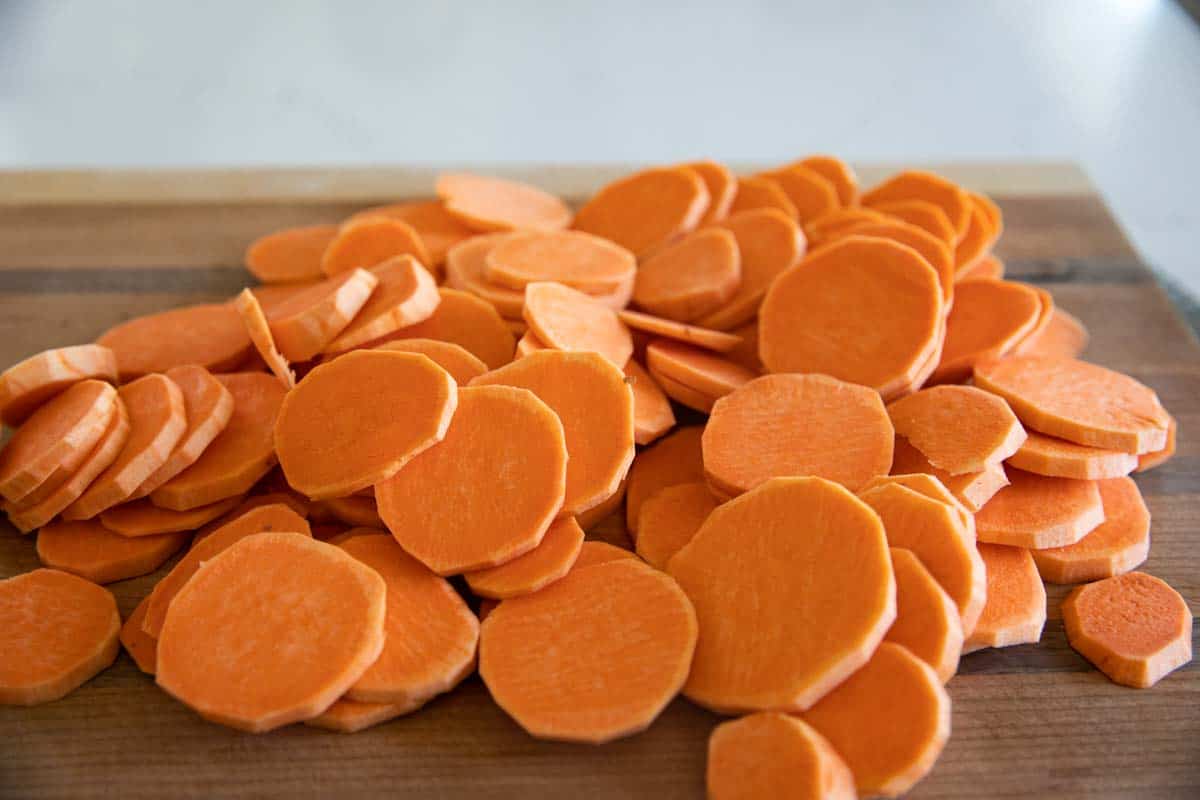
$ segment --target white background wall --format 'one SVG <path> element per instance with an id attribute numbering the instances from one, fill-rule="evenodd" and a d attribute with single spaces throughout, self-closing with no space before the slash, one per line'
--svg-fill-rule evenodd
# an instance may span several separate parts
<path id="1" fill-rule="evenodd" d="M 1169 0 L 950 0 L 847 2 L 577 2 L 521 0 L 487 3 L 309 1 L 159 2 L 0 0 L 0 167 L 593 161 L 657 161 L 704 155 L 733 160 L 779 160 L 822 149 L 859 161 L 939 161 L 973 159 L 1072 159 L 1083 163 L 1149 260 L 1200 292 L 1200 29 Z"/>

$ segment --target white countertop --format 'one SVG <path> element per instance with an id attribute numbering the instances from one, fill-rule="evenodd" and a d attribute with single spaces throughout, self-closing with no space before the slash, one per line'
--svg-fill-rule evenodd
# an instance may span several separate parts
<path id="1" fill-rule="evenodd" d="M 1149 261 L 1200 295 L 1200 29 L 1170 0 L 1017 0 L 938 2 L 623 2 L 385 3 L 335 2 L 0 2 L 0 167 L 163 166 L 496 162 L 665 161 L 703 155 L 734 161 L 778 161 L 821 150 L 857 161 L 1076 160 L 1087 170 Z"/>

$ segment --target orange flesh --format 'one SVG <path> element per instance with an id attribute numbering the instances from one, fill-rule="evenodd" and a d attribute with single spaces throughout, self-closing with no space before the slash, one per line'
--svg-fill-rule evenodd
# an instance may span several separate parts
<path id="1" fill-rule="evenodd" d="M 711 395 L 679 382 L 651 368 L 650 371 L 651 375 L 669 398 L 677 403 L 705 414 L 710 414 L 717 398 Z"/>
<path id="2" fill-rule="evenodd" d="M 590 294 L 610 294 L 634 277 L 637 263 L 632 253 L 605 239 L 578 231 L 559 231 L 552 233 L 526 234 L 510 237 L 496 244 L 485 256 L 484 279 L 492 284 L 520 291 L 532 283 L 553 281 Z"/>
<path id="3" fill-rule="evenodd" d="M 483 570 L 466 573 L 465 578 L 473 593 L 479 596 L 497 599 L 504 599 L 538 591 L 567 574 L 577 558 L 584 539 L 584 532 L 573 517 L 565 517 L 552 524 L 545 534 L 540 544 L 532 550 L 500 565 Z"/>
<path id="4" fill-rule="evenodd" d="M 917 226 L 949 245 L 955 244 L 957 237 L 952 224 L 943 209 L 932 203 L 921 200 L 907 200 L 877 205 L 873 208 L 893 218 Z"/>
<path id="5" fill-rule="evenodd" d="M 278 231 L 256 239 L 247 249 L 244 261 L 246 268 L 260 281 L 267 284 L 300 282 L 322 278 L 321 261 L 323 253 L 338 232 L 338 225 L 316 225 Z"/>
<path id="6" fill-rule="evenodd" d="M 174 511 L 156 507 L 146 500 L 123 503 L 99 514 L 99 522 L 108 530 L 126 537 L 144 537 L 179 532 L 192 531 L 230 511 L 237 505 L 239 498 L 235 497 L 186 511 Z"/>
<path id="7" fill-rule="evenodd" d="M 1074 544 L 1103 522 L 1104 514 L 1100 496 L 1096 482 L 1042 476 L 1011 468 L 1008 472 L 1009 485 L 999 491 L 976 515 L 977 535 L 981 541 L 1030 548 L 1057 547 Z"/>
<path id="8" fill-rule="evenodd" d="M 476 236 L 457 245 L 448 252 L 446 260 L 446 285 L 451 288 L 469 292 L 490 303 L 502 315 L 509 318 L 520 317 L 524 306 L 524 292 L 491 283 L 487 278 L 487 259 L 490 252 L 502 243 L 521 234 L 499 233 Z"/>
<path id="9" fill-rule="evenodd" d="M 904 437 L 935 466 L 954 475 L 984 471 L 988 467 L 998 464 L 1016 453 L 1026 438 L 1025 431 L 1004 400 L 993 394 L 968 386 L 938 386 L 918 392 L 891 403 L 887 409 L 897 435 Z"/>
<path id="10" fill-rule="evenodd" d="M 62 698 L 112 663 L 119 651 L 118 639 L 121 622 L 115 600 L 110 592 L 82 578 L 53 569 L 37 569 L 0 582 L 0 651 L 5 655 L 0 661 L 0 705 L 35 705 Z"/>
<path id="11" fill-rule="evenodd" d="M 957 273 L 954 282 L 959 283 L 977 279 L 1003 279 L 1005 275 L 1005 266 L 1003 261 L 994 255 L 988 253 L 978 260 L 971 266 Z"/>
<path id="12" fill-rule="evenodd" d="M 578 557 L 572 567 L 572 571 L 617 560 L 636 560 L 637 556 L 630 551 L 605 542 L 588 540 L 583 543 Z"/>
<path id="13" fill-rule="evenodd" d="M 903 646 L 930 666 L 943 684 L 955 674 L 964 639 L 961 621 L 957 607 L 934 577 L 915 555 L 907 549 L 892 547 L 891 554 L 897 589 L 897 617 L 884 640 Z"/>
<path id="14" fill-rule="evenodd" d="M 771 177 L 761 176 L 739 177 L 737 184 L 737 192 L 730 210 L 731 215 L 751 210 L 772 209 L 779 211 L 792 220 L 798 220 L 798 210 L 780 184 Z"/>
<path id="15" fill-rule="evenodd" d="M 630 328 L 665 337 L 709 350 L 725 353 L 731 351 L 743 343 L 740 336 L 700 327 L 633 311 L 623 310 L 618 313 L 619 318 Z"/>
<path id="16" fill-rule="evenodd" d="M 265 304 L 264 308 L 271 331 L 282 354 L 292 361 L 307 361 L 321 352 L 354 320 L 378 287 L 379 279 L 372 271 L 356 268 L 319 282 L 274 303 Z"/>
<path id="17" fill-rule="evenodd" d="M 1135 482 L 1127 476 L 1097 481 L 1103 506 L 1104 522 L 1077 542 L 1068 546 L 1031 551 L 1043 580 L 1064 584 L 1101 580 L 1128 572 L 1144 562 L 1148 555 L 1150 543 L 1150 514 Z"/>
<path id="18" fill-rule="evenodd" d="M 727 395 L 757 377 L 755 373 L 738 364 L 700 348 L 669 339 L 661 339 L 651 342 L 646 351 L 647 365 L 654 372 L 686 386 L 714 399 Z"/>
<path id="19" fill-rule="evenodd" d="M 730 330 L 754 318 L 764 295 L 776 276 L 798 263 L 805 253 L 806 241 L 803 232 L 786 214 L 774 209 L 760 209 L 731 216 L 720 223 L 720 227 L 731 231 L 736 239 L 740 255 L 741 280 L 735 292 L 720 308 L 694 321 L 698 326 L 721 330 Z"/>
<path id="20" fill-rule="evenodd" d="M 385 583 L 376 572 L 332 546 L 290 533 L 268 533 L 244 539 L 208 562 L 176 597 L 158 639 L 156 681 L 160 687 L 209 720 L 251 732 L 263 732 L 320 714 L 348 689 L 378 657 L 384 645 Z M 322 592 L 312 592 L 312 575 L 320 575 Z"/>
<path id="21" fill-rule="evenodd" d="M 848 207 L 858 204 L 858 185 L 857 178 L 850 166 L 840 159 L 832 156 L 824 155 L 815 155 L 803 159 L 795 163 L 805 166 L 821 175 L 833 184 L 837 192 L 840 204 Z"/>
<path id="22" fill-rule="evenodd" d="M 892 461 L 894 435 L 879 395 L 867 388 L 821 375 L 780 375 L 761 376 L 716 402 L 703 435 L 704 470 L 709 483 L 728 495 L 742 493 L 773 477 L 789 475 L 813 475 L 837 482 L 855 491 L 873 477 L 887 473 Z"/>
<path id="23" fill-rule="evenodd" d="M 803 224 L 807 221 L 817 219 L 826 214 L 839 208 L 840 204 L 837 188 L 821 174 L 802 164 L 793 164 L 761 174 L 776 183 L 788 198 L 796 210 L 799 222 Z"/>
<path id="24" fill-rule="evenodd" d="M 854 800 L 856 796 L 853 775 L 829 742 L 799 718 L 778 712 L 768 711 L 721 723 L 713 731 L 709 739 L 706 778 L 708 797 L 712 800 L 756 800 L 760 798 L 820 798 L 824 800 Z"/>
<path id="25" fill-rule="evenodd" d="M 441 300 L 434 277 L 423 266 L 410 256 L 399 256 L 377 265 L 370 270 L 379 283 L 366 302 L 345 328 L 325 347 L 325 351 L 335 353 L 356 348 L 427 320 L 434 314 Z"/>
<path id="26" fill-rule="evenodd" d="M 472 386 L 501 384 L 530 390 L 561 419 L 568 455 L 565 496 L 562 503 L 562 514 L 578 514 L 600 504 L 615 492 L 628 471 L 634 456 L 634 421 L 633 394 L 622 372 L 596 353 L 575 353 L 548 350 L 534 353 L 473 381 Z"/>
<path id="27" fill-rule="evenodd" d="M 274 438 L 279 460 L 290 485 L 313 500 L 342 497 L 386 479 L 416 456 L 444 438 L 457 403 L 456 384 L 447 372 L 422 355 L 381 350 L 365 350 L 348 353 L 316 368 L 284 399 L 275 427 Z"/>
<path id="28" fill-rule="evenodd" d="M 303 722 L 309 726 L 342 733 L 355 733 L 391 720 L 419 709 L 425 703 L 415 701 L 399 704 L 375 703 L 363 703 L 342 698 L 337 701 L 319 715 Z"/>
<path id="29" fill-rule="evenodd" d="M 856 224 L 838 232 L 827 241 L 846 235 L 859 235 L 890 239 L 894 240 L 915 250 L 927 261 L 937 274 L 942 293 L 945 309 L 950 309 L 954 288 L 954 262 L 953 251 L 941 240 L 918 227 L 900 220 L 882 222 L 864 222 Z"/>
<path id="30" fill-rule="evenodd" d="M 987 578 L 987 601 L 978 622 L 964 644 L 964 654 L 988 647 L 999 648 L 1039 641 L 1046 619 L 1046 599 L 1045 590 L 1030 552 L 1023 548 L 981 542 L 977 547 L 985 565 Z"/>
<path id="31" fill-rule="evenodd" d="M 1001 489 L 1009 483 L 1005 468 L 1001 465 L 995 465 L 981 472 L 958 475 L 952 475 L 931 465 L 925 457 L 903 437 L 896 437 L 894 445 L 893 465 L 891 471 L 893 475 L 926 473 L 933 476 L 949 490 L 971 514 L 977 512 Z"/>
<path id="32" fill-rule="evenodd" d="M 539 592 L 505 600 L 488 615 L 481 628 L 479 673 L 496 703 L 533 737 L 600 744 L 646 729 L 679 690 L 687 676 L 696 643 L 696 617 L 686 596 L 669 576 L 633 560 L 618 560 L 573 571 Z"/>
<path id="33" fill-rule="evenodd" d="M 1057 306 L 1052 309 L 1048 323 L 1036 336 L 1032 336 L 1021 344 L 1025 355 L 1057 356 L 1077 359 L 1086 348 L 1089 340 L 1089 333 L 1080 320 Z"/>
<path id="34" fill-rule="evenodd" d="M 92 379 L 113 382 L 117 380 L 116 356 L 111 350 L 100 345 L 90 344 L 47 350 L 25 359 L 0 374 L 0 421 L 11 427 L 16 427 L 43 404 L 80 381 Z"/>
<path id="35" fill-rule="evenodd" d="M 667 487 L 659 490 L 642 504 L 639 514 L 638 538 L 636 543 L 638 556 L 659 570 L 666 570 L 668 561 L 690 541 L 710 514 L 719 504 L 704 482 L 696 482 Z"/>
<path id="36" fill-rule="evenodd" d="M 1031 431 L 1019 450 L 1006 460 L 1009 465 L 1025 471 L 1048 476 L 1089 480 L 1120 477 L 1128 474 L 1137 468 L 1140 457 L 1120 451 L 1089 447 Z"/>
<path id="37" fill-rule="evenodd" d="M 651 447 L 641 450 L 637 455 L 629 472 L 629 482 L 626 498 L 626 527 L 636 542 L 640 509 L 645 500 L 664 487 L 705 480 L 703 464 L 701 439 L 704 429 L 699 426 L 686 426 L 678 429 L 665 437 Z"/>
<path id="38" fill-rule="evenodd" d="M 613 310 L 594 300 L 584 293 L 558 283 L 542 282 L 529 284 L 525 290 L 524 318 L 539 340 L 548 346 L 562 351 L 589 351 L 601 354 L 620 370 L 633 353 L 633 343 L 628 329 Z"/>
<path id="39" fill-rule="evenodd" d="M 858 207 L 848 207 L 831 212 L 816 220 L 808 222 L 803 228 L 811 247 L 822 245 L 854 226 L 865 223 L 889 223 L 903 220 L 870 209 Z"/>
<path id="40" fill-rule="evenodd" d="M 226 427 L 209 445 L 195 463 L 151 493 L 151 501 L 158 506 L 174 510 L 186 510 L 243 494 L 276 464 L 273 436 L 276 419 L 285 394 L 282 386 L 271 376 L 260 373 L 234 373 L 216 376 L 234 398 L 234 410 Z"/>
<path id="41" fill-rule="evenodd" d="M 1177 423 L 1174 417 L 1170 417 L 1167 432 L 1167 441 L 1163 448 L 1147 453 L 1138 456 L 1138 464 L 1136 472 L 1143 472 L 1154 468 L 1170 460 L 1174 455 L 1176 451 Z"/>
<path id="42" fill-rule="evenodd" d="M 142 627 L 143 622 L 149 603 L 149 596 L 143 598 L 121 628 L 119 636 L 121 644 L 141 672 L 150 675 L 154 675 L 156 668 L 156 662 L 157 640 L 145 633 Z"/>
<path id="43" fill-rule="evenodd" d="M 550 231 L 568 227 L 572 215 L 563 200 L 528 184 L 491 177 L 461 173 L 440 175 L 437 180 L 436 191 L 448 212 L 470 228 L 483 231 L 512 230 L 529 230 Z"/>
<path id="44" fill-rule="evenodd" d="M 110 348 L 116 355 L 121 380 L 129 380 L 149 373 L 164 372 L 175 366 L 195 364 L 217 373 L 237 367 L 252 352 L 252 345 L 237 310 L 231 304 L 208 304 L 185 307 L 136 318 L 111 328 L 96 340 L 97 344 Z"/>
<path id="45" fill-rule="evenodd" d="M 951 182 L 932 173 L 916 170 L 908 170 L 896 174 L 863 194 L 861 200 L 862 204 L 869 207 L 877 207 L 884 204 L 914 200 L 924 201 L 935 205 L 943 211 L 951 225 L 956 241 L 965 235 L 970 222 L 971 198 L 966 192 Z"/>
<path id="46" fill-rule="evenodd" d="M 368 208 L 351 216 L 351 220 L 369 216 L 384 216 L 407 222 L 419 235 L 434 266 L 444 263 L 448 251 L 457 244 L 473 236 L 475 232 L 445 210 L 444 203 L 439 200 L 408 202 Z"/>
<path id="47" fill-rule="evenodd" d="M 633 296 L 634 303 L 652 314 L 683 322 L 690 321 L 717 310 L 733 296 L 741 282 L 741 258 L 737 240 L 731 231 L 722 227 L 709 227 L 694 232 L 642 262 L 637 270 Z"/>
<path id="48" fill-rule="evenodd" d="M 189 537 L 187 533 L 169 533 L 160 535 L 131 538 L 109 531 L 98 522 L 89 520 L 77 522 L 58 522 L 45 526 L 39 531 L 37 545 L 38 556 L 43 565 L 72 573 L 98 584 L 110 583 L 153 572 L 187 543 Z"/>
<path id="49" fill-rule="evenodd" d="M 962 284 L 957 287 L 954 305 L 947 320 L 946 340 L 940 362 L 931 379 L 935 383 L 960 382 L 968 378 L 974 365 L 992 358 L 1000 358 L 1008 354 L 1035 325 L 1041 309 L 1038 293 L 1031 287 L 1007 281 L 979 279 Z"/>
<path id="50" fill-rule="evenodd" d="M 970 220 L 965 234 L 957 244 L 954 254 L 955 260 L 955 269 L 959 271 L 971 268 L 982 259 L 994 242 L 998 232 L 994 230 L 982 206 L 972 201 L 972 208 L 970 214 Z"/>
<path id="51" fill-rule="evenodd" d="M 709 206 L 709 195 L 704 182 L 696 173 L 686 168 L 672 167 L 646 170 L 624 177 L 602 188 L 577 212 L 573 224 L 574 228 L 611 240 L 642 258 L 684 234 L 696 228 Z"/>
<path id="52" fill-rule="evenodd" d="M 379 529 L 384 527 L 383 521 L 378 512 L 376 503 L 373 497 L 366 497 L 355 495 L 345 497 L 331 498 L 322 502 L 323 507 L 337 520 L 348 525 L 373 527 Z"/>
<path id="53" fill-rule="evenodd" d="M 473 386 L 460 390 L 459 406 L 443 440 L 375 487 L 379 513 L 402 548 L 438 575 L 448 575 L 499 565 L 536 548 L 561 508 L 566 480 L 568 443 L 564 440 L 563 427 L 551 408 L 527 390 L 501 386 Z M 509 476 L 502 482 L 495 481 L 495 475 Z"/>
<path id="54" fill-rule="evenodd" d="M 343 225 L 324 251 L 321 264 L 322 272 L 328 277 L 356 269 L 370 269 L 398 256 L 409 255 L 424 265 L 431 262 L 420 237 L 412 226 L 398 219 L 376 216 L 350 221 Z"/>
<path id="55" fill-rule="evenodd" d="M 669 431 L 677 423 L 668 399 L 654 379 L 637 361 L 631 358 L 624 367 L 624 373 L 632 388 L 634 404 L 635 443 L 639 445 L 649 444 Z"/>
<path id="56" fill-rule="evenodd" d="M 515 338 L 494 307 L 486 301 L 466 292 L 444 288 L 439 290 L 440 302 L 432 316 L 422 322 L 396 331 L 388 339 L 425 338 L 451 342 L 464 348 L 493 369 L 508 363 L 514 358 Z"/>
<path id="57" fill-rule="evenodd" d="M 729 169 L 722 164 L 708 159 L 679 165 L 699 176 L 704 183 L 709 196 L 709 205 L 699 224 L 705 224 L 722 220 L 727 216 L 735 196 L 737 187 L 737 179 Z"/>
<path id="58" fill-rule="evenodd" d="M 235 304 L 255 348 L 272 373 L 281 381 L 285 388 L 292 388 L 295 384 L 295 375 L 286 359 L 279 352 L 262 308 L 258 301 L 249 289 L 244 289 L 235 300 Z"/>

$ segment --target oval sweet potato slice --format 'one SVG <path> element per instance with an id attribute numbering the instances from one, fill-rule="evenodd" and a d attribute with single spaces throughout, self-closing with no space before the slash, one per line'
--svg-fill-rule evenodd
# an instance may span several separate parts
<path id="1" fill-rule="evenodd" d="M 892 547 L 891 554 L 897 589 L 897 617 L 884 639 L 903 646 L 930 666 L 943 684 L 953 676 L 957 668 L 964 639 L 961 621 L 957 607 L 934 577 L 915 555 L 907 549 Z"/>
<path id="2" fill-rule="evenodd" d="M 857 797 L 852 774 L 828 740 L 799 718 L 779 712 L 767 711 L 720 723 L 709 737 L 706 779 L 708 797 L 712 800 L 755 800 L 759 798 L 820 798 L 824 800 L 853 800 Z"/>
<path id="3" fill-rule="evenodd" d="M 98 584 L 112 583 L 152 572 L 156 570 L 187 543 L 190 534 L 182 532 L 132 538 L 112 532 L 95 520 L 70 522 L 60 521 L 43 527 L 38 533 L 37 548 L 38 557 L 43 565 L 77 575 Z"/>
<path id="4" fill-rule="evenodd" d="M 373 271 L 358 268 L 344 272 L 295 292 L 275 302 L 264 303 L 264 309 L 271 332 L 282 354 L 292 361 L 308 361 L 323 351 L 334 339 L 348 327 L 364 307 L 378 286 L 379 278 Z"/>
<path id="5" fill-rule="evenodd" d="M 0 374 L 0 422 L 15 428 L 39 407 L 74 384 L 89 379 L 117 382 L 116 355 L 108 348 L 94 343 L 46 350 L 17 363 Z"/>
<path id="6" fill-rule="evenodd" d="M 213 372 L 222 372 L 238 367 L 252 351 L 252 344 L 236 309 L 229 303 L 188 306 L 133 319 L 111 328 L 97 339 L 95 343 L 109 348 L 115 353 L 121 381 L 128 380 L 154 372 L 165 372 L 173 367 L 190 364 L 202 366 Z M 187 331 L 188 335 L 180 336 L 179 331 Z"/>
<path id="7" fill-rule="evenodd" d="M 960 187 L 936 174 L 919 170 L 905 170 L 864 192 L 860 202 L 865 206 L 883 209 L 888 204 L 909 201 L 923 201 L 933 204 L 944 212 L 952 228 L 955 243 L 965 235 L 969 225 L 972 205 L 970 196 Z"/>
<path id="8" fill-rule="evenodd" d="M 504 599 L 537 591 L 561 578 L 569 572 L 578 555 L 584 539 L 584 533 L 574 517 L 565 517 L 554 522 L 547 531 L 538 546 L 524 554 L 494 567 L 465 573 L 465 578 L 473 593 L 481 597 Z"/>
<path id="9" fill-rule="evenodd" d="M 362 346 L 429 319 L 435 312 L 441 300 L 434 278 L 424 266 L 411 256 L 398 256 L 372 267 L 370 273 L 379 281 L 365 303 L 349 323 L 325 348 L 326 352 L 338 353 Z"/>
<path id="10" fill-rule="evenodd" d="M 247 248 L 244 261 L 246 267 L 262 284 L 289 283 L 322 279 L 321 261 L 324 251 L 337 234 L 338 225 L 316 225 L 305 227 L 284 229 L 258 238 Z"/>
<path id="11" fill-rule="evenodd" d="M 1149 553 L 1150 541 L 1150 515 L 1136 483 L 1127 476 L 1097 481 L 1103 508 L 1104 522 L 1074 544 L 1030 551 L 1044 581 L 1065 584 L 1100 580 L 1131 571 L 1145 561 Z"/>
<path id="12" fill-rule="evenodd" d="M 988 647 L 998 648 L 1039 642 L 1046 618 L 1046 598 L 1045 589 L 1029 550 L 1023 548 L 979 542 L 978 550 L 986 569 L 987 589 L 987 601 L 974 629 L 967 635 L 963 650 L 964 654 Z"/>
<path id="13" fill-rule="evenodd" d="M 720 227 L 709 227 L 691 233 L 676 243 L 661 250 L 638 266 L 633 296 L 634 303 L 652 314 L 683 322 L 688 322 L 718 309 L 733 296 L 741 282 L 741 257 L 737 240 L 730 230 Z"/>
<path id="14" fill-rule="evenodd" d="M 447 212 L 471 228 L 482 231 L 513 230 L 528 230 L 551 231 L 567 227 L 571 221 L 571 211 L 561 199 L 531 185 L 515 181 L 466 173 L 441 174 L 437 180 L 435 189 Z"/>
<path id="15" fill-rule="evenodd" d="M 515 348 L 515 338 L 503 319 L 490 303 L 467 292 L 443 288 L 439 289 L 440 301 L 432 316 L 422 322 L 400 329 L 385 339 L 427 338 L 450 342 L 463 347 L 488 365 L 493 370 L 512 361 Z M 379 340 L 375 345 L 385 343 Z"/>
<path id="16" fill-rule="evenodd" d="M 690 541 L 719 503 L 704 482 L 693 482 L 662 488 L 643 502 L 640 507 L 636 552 L 643 560 L 658 569 L 665 570 L 670 559 Z"/>
<path id="17" fill-rule="evenodd" d="M 381 216 L 370 216 L 348 222 L 342 225 L 323 253 L 321 264 L 322 272 L 329 277 L 356 269 L 370 269 L 398 256 L 411 256 L 422 264 L 430 264 L 430 258 L 419 235 L 414 228 L 402 220 Z"/>
<path id="18" fill-rule="evenodd" d="M 685 167 L 666 167 L 646 170 L 626 176 L 603 187 L 577 212 L 573 224 L 575 228 L 613 241 L 642 258 L 698 226 L 710 203 L 707 187 L 699 175 Z"/>
<path id="19" fill-rule="evenodd" d="M 994 394 L 969 386 L 936 386 L 889 403 L 887 410 L 897 435 L 904 437 L 935 466 L 955 475 L 982 471 L 1007 459 L 1019 450 L 1026 437 L 1024 429 L 1005 401 Z"/>

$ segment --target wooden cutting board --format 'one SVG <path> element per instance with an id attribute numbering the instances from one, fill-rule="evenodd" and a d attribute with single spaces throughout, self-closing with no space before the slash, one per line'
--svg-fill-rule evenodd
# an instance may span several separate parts
<path id="1" fill-rule="evenodd" d="M 646 733 L 600 748 L 531 740 L 492 703 L 477 678 L 413 715 L 357 735 L 332 734 L 298 726 L 258 737 L 205 723 L 159 690 L 122 654 L 114 666 L 63 700 L 35 708 L 0 707 L 0 797 L 117 797 L 399 796 L 449 798 L 702 798 L 706 740 L 718 717 L 677 699 Z M 159 172 L 0 172 L 0 368 L 44 348 L 89 341 L 118 320 L 172 306 L 231 296 L 250 280 L 239 264 L 247 241 L 284 226 L 337 220 L 368 204 L 429 194 L 433 169 L 391 169 Z M 1067 646 L 1058 607 L 1066 589 L 1050 586 L 1048 621 L 1040 644 L 971 654 L 948 686 L 953 699 L 953 737 L 932 774 L 912 794 L 916 797 L 1200 797 L 1200 668 L 1194 662 L 1147 691 L 1114 686 Z M 997 196 L 1007 224 L 999 249 L 1013 277 L 1042 285 L 1094 335 L 1087 358 L 1131 374 L 1153 387 L 1180 422 L 1179 454 L 1169 465 L 1137 478 L 1153 514 L 1153 547 L 1144 569 L 1167 580 L 1200 612 L 1200 438 L 1200 349 L 1083 174 L 1062 164 L 935 166 L 953 178 Z M 576 200 L 625 169 L 616 167 L 502 168 Z M 32 537 L 22 538 L 0 521 L 0 578 L 37 567 Z M 129 614 L 158 575 L 113 584 L 123 614 Z M 621 535 L 619 517 L 605 523 L 606 536 Z M 863 169 L 868 185 L 887 170 Z"/>

